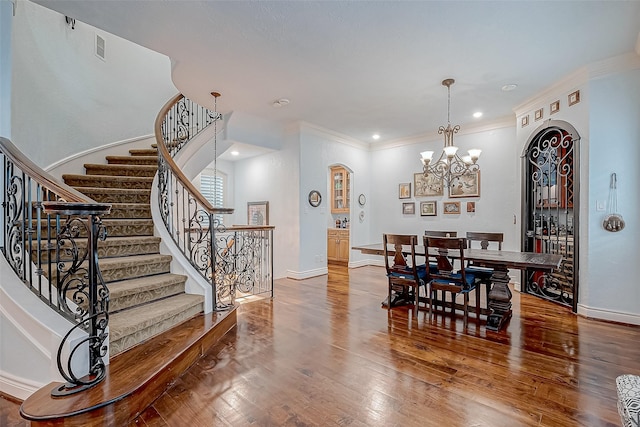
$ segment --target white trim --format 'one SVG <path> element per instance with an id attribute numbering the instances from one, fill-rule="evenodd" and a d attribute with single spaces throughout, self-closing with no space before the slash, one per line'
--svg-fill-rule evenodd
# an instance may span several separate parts
<path id="1" fill-rule="evenodd" d="M 384 262 L 383 262 L 378 259 L 363 259 L 365 260 L 354 261 L 350 261 L 348 264 L 348 268 L 357 268 L 367 266 L 383 266 L 384 268 Z"/>
<path id="2" fill-rule="evenodd" d="M 383 150 L 405 146 L 419 144 L 436 140 L 441 138 L 436 131 L 432 131 L 415 136 L 382 142 L 372 143 L 369 150 L 374 151 Z M 516 127 L 516 117 L 512 115 L 508 115 L 492 121 L 484 122 L 480 124 L 473 125 L 469 124 L 463 126 L 457 135 L 466 135 L 483 132 L 512 127 Z"/>
<path id="3" fill-rule="evenodd" d="M 4 371 L 0 371 L 0 390 L 9 395 L 24 401 L 35 392 L 46 385 L 46 383 L 41 383 L 23 378 L 16 377 Z"/>
<path id="4" fill-rule="evenodd" d="M 328 274 L 328 267 L 323 267 L 317 269 L 309 270 L 302 272 L 298 272 L 290 270 L 287 270 L 286 277 L 297 280 L 301 280 L 309 278 Z"/>
<path id="5" fill-rule="evenodd" d="M 44 170 L 48 172 L 67 163 L 82 157 L 98 152 L 122 145 L 123 145 L 143 140 L 153 138 L 155 139 L 155 135 L 151 134 L 152 135 L 141 136 L 123 140 L 110 143 L 100 146 L 91 148 L 87 150 L 80 152 L 74 154 L 58 161 L 45 167 Z"/>
<path id="6" fill-rule="evenodd" d="M 627 324 L 640 325 L 640 314 L 635 313 L 617 312 L 605 309 L 590 307 L 583 304 L 578 304 L 577 309 L 578 314 L 587 318 L 610 321 Z"/>
<path id="7" fill-rule="evenodd" d="M 328 137 L 334 142 L 340 143 L 360 149 L 365 150 L 369 150 L 370 144 L 356 139 L 351 137 L 311 123 L 300 121 L 300 129 L 305 130 L 319 134 L 323 136 Z"/>

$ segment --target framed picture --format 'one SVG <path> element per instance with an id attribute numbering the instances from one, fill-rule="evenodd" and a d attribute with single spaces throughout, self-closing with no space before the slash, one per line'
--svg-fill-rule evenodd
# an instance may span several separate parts
<path id="1" fill-rule="evenodd" d="M 426 176 L 422 173 L 414 173 L 414 197 L 422 197 L 443 196 L 443 180 L 437 178 L 431 174 Z"/>
<path id="2" fill-rule="evenodd" d="M 402 205 L 402 210 L 403 214 L 407 215 L 408 214 L 415 214 L 415 203 L 413 202 L 404 202 Z"/>
<path id="3" fill-rule="evenodd" d="M 468 213 L 474 213 L 476 209 L 475 204 L 476 203 L 472 201 L 466 203 L 466 209 Z"/>
<path id="4" fill-rule="evenodd" d="M 443 202 L 444 212 L 444 214 L 460 214 L 460 202 Z"/>
<path id="5" fill-rule="evenodd" d="M 529 115 L 528 115 L 521 117 L 521 127 L 524 127 L 528 125 L 529 123 Z"/>
<path id="6" fill-rule="evenodd" d="M 468 197 L 480 197 L 480 171 L 475 172 L 471 172 L 456 178 L 452 179 L 449 189 L 449 197 L 453 198 Z"/>
<path id="7" fill-rule="evenodd" d="M 258 202 L 247 202 L 248 225 L 260 226 L 269 224 L 269 201 L 262 201 Z"/>
<path id="8" fill-rule="evenodd" d="M 550 114 L 554 114 L 558 112 L 560 109 L 560 101 L 558 100 L 550 104 Z"/>
<path id="9" fill-rule="evenodd" d="M 309 204 L 313 207 L 317 207 L 320 205 L 322 198 L 320 193 L 316 190 L 312 190 L 309 194 L 308 196 L 308 200 Z"/>
<path id="10" fill-rule="evenodd" d="M 534 119 L 535 121 L 539 120 L 543 118 L 543 108 L 540 108 L 534 112 Z"/>
<path id="11" fill-rule="evenodd" d="M 423 216 L 437 216 L 437 201 L 422 201 L 424 202 L 420 202 L 420 215 Z"/>
<path id="12" fill-rule="evenodd" d="M 568 105 L 571 106 L 580 102 L 580 92 L 581 91 L 577 90 L 568 95 Z"/>
<path id="13" fill-rule="evenodd" d="M 402 183 L 400 184 L 399 185 L 399 198 L 402 199 L 406 199 L 411 198 L 411 183 Z"/>

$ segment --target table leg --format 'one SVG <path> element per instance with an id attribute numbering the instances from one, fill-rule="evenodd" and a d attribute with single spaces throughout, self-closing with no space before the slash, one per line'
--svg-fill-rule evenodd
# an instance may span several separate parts
<path id="1" fill-rule="evenodd" d="M 492 313 L 488 316 L 486 329 L 494 331 L 499 331 L 512 314 L 512 305 L 511 301 L 512 295 L 508 285 L 510 279 L 507 271 L 498 270 L 494 270 L 491 279 L 493 285 L 489 293 L 488 307 Z"/>

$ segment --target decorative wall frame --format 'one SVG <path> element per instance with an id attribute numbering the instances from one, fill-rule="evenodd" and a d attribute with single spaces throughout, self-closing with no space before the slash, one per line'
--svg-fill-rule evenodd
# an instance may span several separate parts
<path id="1" fill-rule="evenodd" d="M 529 115 L 526 115 L 521 118 L 521 127 L 524 127 L 528 125 L 529 123 Z"/>
<path id="2" fill-rule="evenodd" d="M 444 214 L 460 214 L 460 202 L 455 201 L 457 202 L 443 202 L 443 208 Z"/>
<path id="3" fill-rule="evenodd" d="M 400 183 L 399 186 L 399 199 L 406 199 L 411 198 L 411 183 Z"/>
<path id="4" fill-rule="evenodd" d="M 560 102 L 561 101 L 557 100 L 556 101 L 550 104 L 550 115 L 557 113 L 560 109 Z"/>
<path id="5" fill-rule="evenodd" d="M 313 207 L 317 207 L 321 204 L 322 198 L 320 192 L 316 190 L 312 190 L 309 194 L 308 196 L 308 200 L 309 204 Z"/>
<path id="6" fill-rule="evenodd" d="M 427 197 L 442 196 L 444 193 L 444 189 L 443 180 L 437 178 L 432 174 L 426 176 L 422 173 L 414 173 L 414 197 Z"/>
<path id="7" fill-rule="evenodd" d="M 402 213 L 406 215 L 410 215 L 415 214 L 415 202 L 404 202 L 402 205 Z"/>
<path id="8" fill-rule="evenodd" d="M 260 226 L 269 224 L 269 201 L 261 201 L 259 202 L 248 202 L 247 205 L 248 225 Z"/>
<path id="9" fill-rule="evenodd" d="M 466 203 L 466 211 L 469 213 L 474 213 L 476 210 L 476 206 L 475 202 L 471 201 Z"/>
<path id="10" fill-rule="evenodd" d="M 543 117 L 543 108 L 540 108 L 534 112 L 534 120 L 537 121 L 542 119 Z"/>
<path id="11" fill-rule="evenodd" d="M 420 215 L 423 216 L 437 216 L 437 201 L 424 201 L 420 202 Z"/>
<path id="12" fill-rule="evenodd" d="M 568 105 L 571 106 L 576 104 L 580 102 L 580 92 L 581 91 L 577 90 L 568 95 Z"/>
<path id="13" fill-rule="evenodd" d="M 449 197 L 453 198 L 470 197 L 480 197 L 480 171 L 475 172 L 470 172 L 459 177 L 452 179 L 449 189 Z"/>

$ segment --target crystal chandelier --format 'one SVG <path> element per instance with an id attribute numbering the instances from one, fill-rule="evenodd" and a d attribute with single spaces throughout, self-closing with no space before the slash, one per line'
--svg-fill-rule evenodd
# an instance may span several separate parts
<path id="1" fill-rule="evenodd" d="M 458 148 L 454 145 L 453 140 L 454 134 L 460 130 L 460 126 L 456 125 L 452 127 L 450 121 L 450 87 L 456 81 L 453 79 L 446 79 L 442 81 L 442 85 L 446 86 L 448 91 L 447 126 L 440 126 L 437 134 L 444 134 L 444 149 L 437 161 L 433 164 L 432 159 L 434 151 L 427 151 L 421 152 L 421 158 L 423 165 L 423 172 L 425 176 L 432 175 L 439 179 L 443 180 L 445 186 L 449 187 L 453 184 L 454 179 L 466 174 L 479 171 L 479 167 L 476 163 L 481 153 L 481 149 L 474 149 L 468 150 L 468 156 L 460 157 L 457 153 Z"/>

